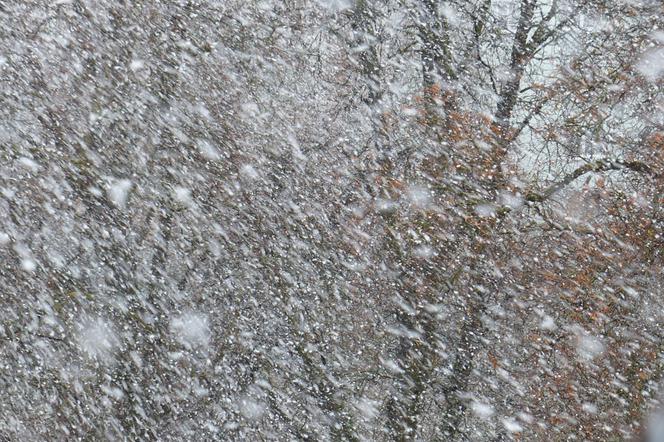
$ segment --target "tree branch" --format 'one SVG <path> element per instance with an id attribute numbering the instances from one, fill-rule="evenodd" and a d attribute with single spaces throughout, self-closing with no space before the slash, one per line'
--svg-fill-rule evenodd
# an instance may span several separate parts
<path id="1" fill-rule="evenodd" d="M 644 163 L 639 161 L 630 161 L 614 159 L 602 159 L 579 167 L 567 175 L 560 181 L 551 185 L 541 193 L 531 192 L 526 195 L 526 201 L 533 202 L 543 202 L 568 185 L 578 178 L 590 172 L 602 172 L 616 170 L 628 170 L 652 176 L 659 176 L 651 167 Z"/>
<path id="2" fill-rule="evenodd" d="M 533 25 L 532 20 L 535 10 L 537 0 L 522 0 L 521 5 L 519 22 L 515 33 L 511 52 L 510 73 L 510 77 L 503 86 L 497 106 L 495 117 L 502 130 L 504 135 L 508 133 L 509 122 L 518 97 L 521 81 L 526 65 L 530 60 L 531 50 L 528 46 L 528 34 Z"/>

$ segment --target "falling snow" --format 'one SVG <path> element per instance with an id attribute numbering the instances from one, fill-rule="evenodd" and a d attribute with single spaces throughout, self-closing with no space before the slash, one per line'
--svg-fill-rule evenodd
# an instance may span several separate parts
<path id="1" fill-rule="evenodd" d="M 108 0 L 0 1 L 0 301 L 0 440 L 331 441 L 662 441 L 664 437 L 664 50 L 661 1 L 393 0 L 195 0 L 124 2 Z"/>

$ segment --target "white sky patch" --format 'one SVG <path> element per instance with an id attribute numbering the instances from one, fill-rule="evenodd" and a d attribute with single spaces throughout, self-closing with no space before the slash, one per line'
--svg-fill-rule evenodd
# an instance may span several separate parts
<path id="1" fill-rule="evenodd" d="M 210 330 L 207 317 L 204 315 L 192 312 L 180 315 L 172 320 L 170 326 L 171 332 L 177 340 L 187 349 L 193 349 L 197 347 L 207 347 L 210 339 Z"/>
<path id="2" fill-rule="evenodd" d="M 114 180 L 109 184 L 107 191 L 107 195 L 112 204 L 120 208 L 124 208 L 126 204 L 128 197 L 129 192 L 132 186 L 132 181 L 125 179 L 120 179 Z"/>

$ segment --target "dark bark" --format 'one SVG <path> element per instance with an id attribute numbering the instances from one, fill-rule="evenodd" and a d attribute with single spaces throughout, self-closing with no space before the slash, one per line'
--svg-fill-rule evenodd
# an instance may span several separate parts
<path id="1" fill-rule="evenodd" d="M 442 111 L 446 116 L 454 106 L 453 84 L 457 79 L 457 75 L 452 66 L 452 57 L 448 32 L 448 24 L 444 17 L 440 15 L 439 10 L 440 0 L 422 0 L 422 15 L 419 33 L 422 47 L 420 52 L 421 58 L 425 105 L 428 123 L 434 123 L 436 119 L 436 110 L 437 106 L 436 99 L 442 99 L 443 103 Z"/>
<path id="2" fill-rule="evenodd" d="M 501 130 L 501 135 L 504 139 L 509 136 L 509 132 L 510 120 L 517 101 L 521 82 L 525 69 L 532 55 L 532 49 L 530 49 L 527 42 L 528 34 L 533 26 L 533 18 L 536 4 L 536 0 L 522 0 L 519 22 L 517 28 L 514 38 L 512 47 L 510 65 L 510 77 L 503 86 L 497 107 L 495 118 Z"/>
<path id="3" fill-rule="evenodd" d="M 368 4 L 367 0 L 358 0 L 353 15 L 353 27 L 356 37 L 355 44 L 363 48 L 358 55 L 359 70 L 366 85 L 367 93 L 362 95 L 362 99 L 368 106 L 372 107 L 380 101 L 382 94 L 380 83 L 379 39 L 376 33 L 376 27 L 374 14 Z"/>

